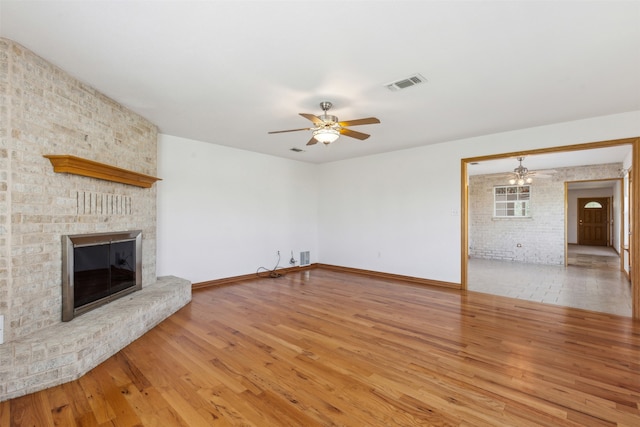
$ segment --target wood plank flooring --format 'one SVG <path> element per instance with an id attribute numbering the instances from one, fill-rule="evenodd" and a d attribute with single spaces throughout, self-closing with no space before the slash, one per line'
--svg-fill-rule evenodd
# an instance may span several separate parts
<path id="1" fill-rule="evenodd" d="M 640 426 L 640 324 L 628 318 L 489 295 L 425 287 L 317 269 L 274 279 L 256 279 L 232 285 L 195 291 L 190 304 L 77 381 L 0 403 L 1 426 L 500 426 Z"/>

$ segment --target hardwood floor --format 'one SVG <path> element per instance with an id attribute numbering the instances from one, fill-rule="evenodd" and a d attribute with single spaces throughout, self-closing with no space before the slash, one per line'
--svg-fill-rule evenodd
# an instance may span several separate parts
<path id="1" fill-rule="evenodd" d="M 0 404 L 0 426 L 461 426 L 640 426 L 640 324 L 629 318 L 471 292 L 431 288 L 317 269 L 274 279 L 257 279 L 233 285 L 196 291 L 190 304 L 79 380 Z"/>

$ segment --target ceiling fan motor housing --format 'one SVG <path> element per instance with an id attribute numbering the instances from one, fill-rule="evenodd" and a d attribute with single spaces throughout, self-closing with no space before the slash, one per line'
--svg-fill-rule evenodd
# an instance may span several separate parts
<path id="1" fill-rule="evenodd" d="M 318 117 L 324 122 L 321 126 L 326 127 L 330 127 L 337 123 L 338 122 L 338 118 L 336 116 L 324 114 L 324 115 Z"/>
<path id="2" fill-rule="evenodd" d="M 320 105 L 321 109 L 325 112 L 325 115 L 327 111 L 332 108 L 333 104 L 332 103 L 327 101 L 324 101 L 320 103 Z"/>

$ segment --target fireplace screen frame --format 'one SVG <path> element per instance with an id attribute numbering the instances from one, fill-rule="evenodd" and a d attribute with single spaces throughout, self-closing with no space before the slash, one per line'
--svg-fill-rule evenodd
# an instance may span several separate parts
<path id="1" fill-rule="evenodd" d="M 128 231 L 71 235 L 62 236 L 63 241 L 62 246 L 62 321 L 69 321 L 78 316 L 138 290 L 142 290 L 142 230 L 137 230 Z M 135 284 L 126 288 L 80 306 L 76 308 L 74 303 L 75 279 L 74 250 L 78 248 L 103 245 L 110 245 L 123 242 L 135 242 Z"/>

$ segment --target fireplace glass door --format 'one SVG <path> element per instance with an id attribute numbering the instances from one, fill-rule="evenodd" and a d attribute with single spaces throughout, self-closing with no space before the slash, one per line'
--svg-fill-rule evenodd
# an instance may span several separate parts
<path id="1" fill-rule="evenodd" d="M 108 243 L 96 245 L 74 247 L 74 309 L 101 299 L 135 285 L 135 241 L 126 241 L 124 242 Z"/>
<path id="2" fill-rule="evenodd" d="M 132 232 L 108 233 L 84 235 L 64 236 L 63 265 L 63 321 L 67 321 L 76 316 L 136 290 L 141 289 L 141 232 L 137 230 Z"/>

